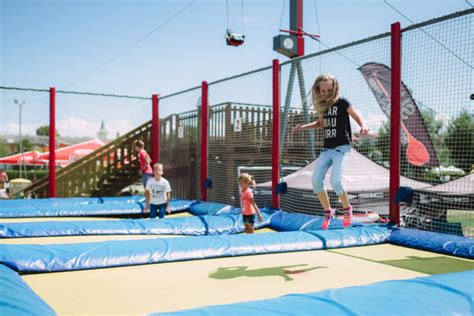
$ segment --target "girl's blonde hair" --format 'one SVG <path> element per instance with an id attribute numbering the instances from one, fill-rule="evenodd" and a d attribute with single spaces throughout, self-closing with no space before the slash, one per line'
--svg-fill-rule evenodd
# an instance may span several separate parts
<path id="1" fill-rule="evenodd" d="M 135 140 L 133 144 L 134 146 L 142 148 L 144 147 L 144 142 L 140 140 Z"/>
<path id="2" fill-rule="evenodd" d="M 239 181 L 243 181 L 254 187 L 256 186 L 256 183 L 252 175 L 251 175 L 247 173 L 241 173 L 238 179 Z"/>
<path id="3" fill-rule="evenodd" d="M 335 76 L 331 74 L 323 74 L 318 76 L 315 81 L 311 89 L 312 99 L 312 103 L 315 111 L 321 114 L 325 113 L 337 100 L 339 97 L 339 84 Z M 333 85 L 332 96 L 327 100 L 322 100 L 320 90 L 320 83 L 324 81 L 332 81 Z"/>

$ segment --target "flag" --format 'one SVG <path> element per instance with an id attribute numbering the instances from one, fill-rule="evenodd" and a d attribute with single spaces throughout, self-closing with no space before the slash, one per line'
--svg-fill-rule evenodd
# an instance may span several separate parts
<path id="1" fill-rule="evenodd" d="M 400 112 L 401 116 L 401 142 L 406 148 L 407 160 L 412 164 L 418 166 L 439 166 L 439 163 L 434 146 L 423 119 L 414 99 L 405 84 L 401 82 L 400 100 L 401 106 Z M 391 104 L 391 70 L 388 66 L 378 63 L 367 63 L 358 68 L 367 82 L 381 109 L 388 118 L 390 118 Z"/>

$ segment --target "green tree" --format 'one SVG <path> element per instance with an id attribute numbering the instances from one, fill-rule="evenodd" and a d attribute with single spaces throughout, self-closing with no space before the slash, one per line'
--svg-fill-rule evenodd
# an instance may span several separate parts
<path id="1" fill-rule="evenodd" d="M 377 146 L 378 150 L 382 153 L 382 160 L 387 162 L 389 161 L 390 153 L 390 125 L 389 121 L 385 121 L 379 129 L 378 133 Z"/>
<path id="2" fill-rule="evenodd" d="M 4 157 L 8 155 L 7 148 L 7 147 L 4 141 L 2 140 L 0 140 L 0 157 Z"/>
<path id="3" fill-rule="evenodd" d="M 31 151 L 33 147 L 31 142 L 28 138 L 24 138 L 23 140 L 22 138 L 22 142 L 23 152 L 30 151 Z"/>
<path id="4" fill-rule="evenodd" d="M 38 127 L 36 130 L 36 135 L 39 136 L 49 136 L 49 125 L 45 125 Z M 60 136 L 57 130 L 56 132 L 56 136 Z"/>
<path id="5" fill-rule="evenodd" d="M 468 173 L 470 172 L 474 163 L 474 114 L 464 110 L 448 126 L 445 138 L 445 145 L 450 150 L 451 156 L 457 167 L 461 168 Z"/>
<path id="6" fill-rule="evenodd" d="M 437 119 L 434 111 L 423 109 L 421 112 L 422 117 L 430 137 L 433 143 L 439 161 L 441 165 L 448 165 L 450 162 L 450 152 L 444 143 L 446 134 L 443 130 L 444 124 L 442 120 Z"/>
<path id="7" fill-rule="evenodd" d="M 444 124 L 442 120 L 436 119 L 435 112 L 433 111 L 424 109 L 420 112 L 428 132 L 432 140 L 435 144 L 440 144 L 442 139 L 442 129 Z"/>

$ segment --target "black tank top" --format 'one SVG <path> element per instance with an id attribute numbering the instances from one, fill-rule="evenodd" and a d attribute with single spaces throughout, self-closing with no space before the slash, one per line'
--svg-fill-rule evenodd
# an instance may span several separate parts
<path id="1" fill-rule="evenodd" d="M 324 141 L 323 148 L 334 148 L 341 145 L 351 144 L 352 136 L 349 115 L 347 111 L 351 105 L 347 100 L 343 98 L 339 98 L 324 114 Z"/>

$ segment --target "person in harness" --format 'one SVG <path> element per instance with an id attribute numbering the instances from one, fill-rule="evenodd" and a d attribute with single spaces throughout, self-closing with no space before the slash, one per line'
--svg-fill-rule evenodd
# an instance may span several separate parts
<path id="1" fill-rule="evenodd" d="M 239 46 L 243 44 L 245 40 L 245 35 L 234 33 L 229 29 L 227 29 L 226 36 L 225 35 L 226 40 L 226 44 L 230 46 L 235 46 L 235 47 Z"/>

